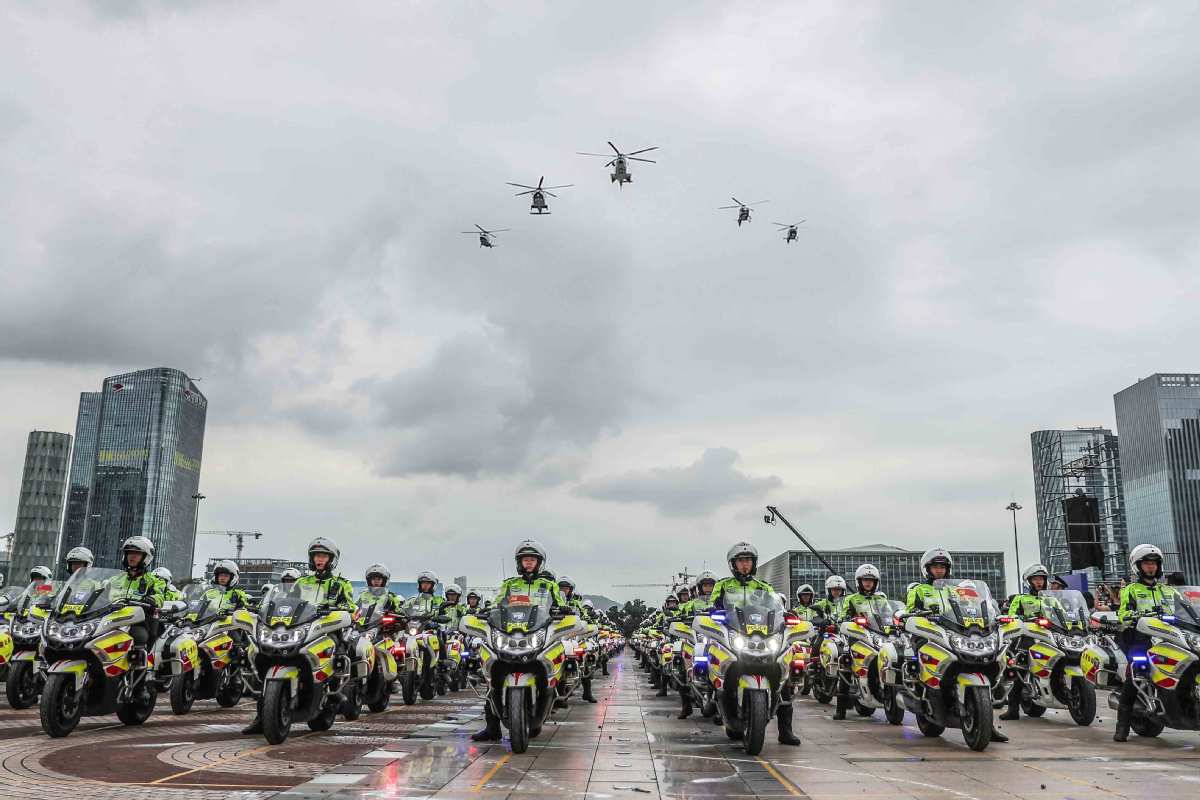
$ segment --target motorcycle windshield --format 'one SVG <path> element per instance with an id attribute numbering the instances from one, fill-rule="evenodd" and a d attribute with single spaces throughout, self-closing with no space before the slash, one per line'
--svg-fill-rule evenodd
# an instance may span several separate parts
<path id="1" fill-rule="evenodd" d="M 530 633 L 549 624 L 552 601 L 550 594 L 544 591 L 527 594 L 514 592 L 505 596 L 491 612 L 489 619 L 489 623 L 493 629 L 509 634 L 520 632 Z"/>
<path id="2" fill-rule="evenodd" d="M 859 598 L 849 607 L 847 617 L 865 619 L 867 627 L 876 632 L 882 633 L 893 624 L 893 607 L 891 601 L 881 594 L 877 594 L 867 598 Z"/>
<path id="3" fill-rule="evenodd" d="M 52 581 L 38 581 L 30 582 L 17 597 L 12 610 L 19 614 L 26 614 L 34 605 L 49 608 L 56 592 L 61 587 L 61 583 L 57 584 Z"/>
<path id="4" fill-rule="evenodd" d="M 215 588 L 197 584 L 193 584 L 185 587 L 183 599 L 188 605 L 184 618 L 190 623 L 202 625 L 212 622 L 223 615 L 222 608 L 224 597 L 223 592 Z"/>
<path id="5" fill-rule="evenodd" d="M 428 619 L 436 615 L 437 610 L 434 604 L 433 596 L 417 595 L 405 601 L 402 607 L 404 616 L 410 620 L 423 620 Z"/>
<path id="6" fill-rule="evenodd" d="M 942 621 L 960 629 L 972 627 L 989 628 L 995 623 L 997 607 L 990 593 L 990 589 L 984 581 L 967 579 L 942 579 L 934 582 L 933 586 L 939 593 L 941 601 L 940 617 Z"/>
<path id="7" fill-rule="evenodd" d="M 260 607 L 259 616 L 261 621 L 269 626 L 281 625 L 296 626 L 312 620 L 321 612 L 321 606 L 326 602 L 325 592 L 321 585 L 310 583 L 303 584 L 296 582 L 276 585 L 268 592 Z"/>
<path id="8" fill-rule="evenodd" d="M 128 579 L 125 573 L 120 570 L 95 567 L 84 567 L 72 574 L 55 597 L 52 606 L 54 613 L 61 615 L 73 615 L 77 617 L 89 616 L 107 609 L 119 598 L 124 598 Z"/>
<path id="9" fill-rule="evenodd" d="M 722 609 L 725 615 L 725 625 L 730 629 L 747 635 L 757 633 L 768 636 L 782 628 L 786 608 L 774 592 L 758 589 L 741 592 L 727 592 L 722 597 Z"/>
<path id="10" fill-rule="evenodd" d="M 389 590 L 385 587 L 368 587 L 358 597 L 356 603 L 356 609 L 353 616 L 356 624 L 362 627 L 367 627 L 379 624 L 388 608 Z"/>
<path id="11" fill-rule="evenodd" d="M 1186 624 L 1193 630 L 1200 629 L 1200 587 L 1194 586 L 1174 586 L 1173 608 L 1177 621 Z"/>
<path id="12" fill-rule="evenodd" d="M 1085 598 L 1079 590 L 1048 590 L 1038 593 L 1042 603 L 1042 614 L 1056 627 L 1065 631 L 1083 630 L 1087 627 L 1090 617 Z"/>
<path id="13" fill-rule="evenodd" d="M 26 588 L 25 586 L 8 586 L 0 590 L 0 613 L 7 613 L 16 611 L 17 602 L 24 592 Z"/>

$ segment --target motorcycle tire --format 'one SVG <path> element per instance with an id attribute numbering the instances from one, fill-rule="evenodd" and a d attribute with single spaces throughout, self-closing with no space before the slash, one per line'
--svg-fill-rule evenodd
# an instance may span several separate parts
<path id="1" fill-rule="evenodd" d="M 745 721 L 745 730 L 743 742 L 745 751 L 748 755 L 755 756 L 761 754 L 765 741 L 765 736 L 767 724 L 770 719 L 768 692 L 756 689 L 746 693 L 746 706 L 742 713 Z"/>
<path id="2" fill-rule="evenodd" d="M 260 711 L 264 737 L 269 744 L 276 745 L 283 743 L 288 738 L 293 720 L 293 716 L 287 684 L 282 681 L 268 681 L 265 686 Z"/>
<path id="3" fill-rule="evenodd" d="M 315 732 L 319 732 L 329 730 L 333 725 L 341 705 L 340 703 L 332 703 L 327 700 L 318 713 L 313 717 L 307 721 L 308 728 Z"/>
<path id="4" fill-rule="evenodd" d="M 244 693 L 244 686 L 239 674 L 235 672 L 230 672 L 218 679 L 218 689 L 214 696 L 218 705 L 223 708 L 229 708 L 237 705 Z M 235 669 L 232 665 L 224 670 Z"/>
<path id="5" fill-rule="evenodd" d="M 1033 718 L 1038 718 L 1044 715 L 1047 709 L 1045 706 L 1039 705 L 1029 700 L 1023 699 L 1020 702 L 1022 712 L 1027 716 Z"/>
<path id="6" fill-rule="evenodd" d="M 894 687 L 885 687 L 885 694 L 884 711 L 887 722 L 892 725 L 901 725 L 903 721 L 905 713 L 905 708 L 899 697 L 898 693 Z"/>
<path id="7" fill-rule="evenodd" d="M 432 679 L 427 679 L 422 681 L 419 691 L 421 699 L 428 701 L 433 699 L 436 694 L 436 688 Z"/>
<path id="8" fill-rule="evenodd" d="M 75 676 L 70 674 L 50 674 L 40 699 L 39 708 L 42 729 L 50 738 L 60 738 L 69 735 L 78 724 L 82 715 L 84 704 L 75 687 Z"/>
<path id="9" fill-rule="evenodd" d="M 858 716 L 865 718 L 873 717 L 874 713 L 874 709 L 864 704 L 857 700 L 854 700 L 854 709 Z"/>
<path id="10" fill-rule="evenodd" d="M 9 665 L 8 675 L 5 686 L 7 700 L 12 709 L 19 710 L 30 708 L 38 703 L 39 696 L 37 675 L 32 661 L 15 661 Z"/>
<path id="11" fill-rule="evenodd" d="M 812 693 L 815 700 L 824 705 L 828 705 L 832 702 L 835 692 L 831 682 L 824 675 L 815 677 L 812 682 Z"/>
<path id="12" fill-rule="evenodd" d="M 118 704 L 116 710 L 116 715 L 121 722 L 128 726 L 142 725 L 151 715 L 157 702 L 157 686 L 151 682 L 150 676 L 146 676 L 144 687 L 144 694 L 140 693 L 138 699 Z"/>
<path id="13" fill-rule="evenodd" d="M 369 711 L 373 713 L 381 713 L 387 710 L 390 704 L 390 696 L 389 687 L 378 673 L 372 675 L 371 681 L 368 685 L 367 698 L 366 704 Z"/>
<path id="14" fill-rule="evenodd" d="M 410 671 L 405 671 L 400 678 L 400 686 L 403 703 L 410 706 L 415 704 L 417 695 L 416 686 L 416 677 L 414 673 Z"/>
<path id="15" fill-rule="evenodd" d="M 726 723 L 724 729 L 728 739 L 738 741 L 742 739 L 743 735 L 742 731 L 734 728 Z"/>
<path id="16" fill-rule="evenodd" d="M 1090 726 L 1095 719 L 1097 699 L 1094 685 L 1082 677 L 1075 677 L 1069 689 L 1068 700 L 1068 710 L 1074 722 L 1080 726 Z"/>
<path id="17" fill-rule="evenodd" d="M 990 688 L 983 686 L 970 686 L 967 690 L 960 713 L 961 721 L 961 728 L 965 742 L 972 751 L 981 752 L 986 749 L 992 738 L 993 724 L 993 708 Z"/>
<path id="18" fill-rule="evenodd" d="M 935 722 L 925 715 L 919 713 L 915 715 L 918 729 L 925 737 L 940 737 L 944 732 L 946 727 Z"/>
<path id="19" fill-rule="evenodd" d="M 1149 738 L 1157 737 L 1164 729 L 1164 723 L 1154 718 L 1142 716 L 1134 716 L 1130 722 L 1131 729 L 1139 736 Z"/>
<path id="20" fill-rule="evenodd" d="M 448 678 L 444 675 L 439 675 L 436 681 L 436 691 L 438 696 L 445 696 L 448 692 Z"/>
<path id="21" fill-rule="evenodd" d="M 183 715 L 188 713 L 193 706 L 195 699 L 195 672 L 187 672 L 171 677 L 169 692 L 169 699 L 172 713 L 176 715 Z"/>
<path id="22" fill-rule="evenodd" d="M 716 713 L 716 704 L 714 700 L 710 700 L 701 704 L 700 713 L 703 718 L 712 718 Z"/>
<path id="23" fill-rule="evenodd" d="M 528 717 L 528 690 L 523 687 L 510 687 L 507 694 L 506 703 L 511 750 L 513 754 L 524 754 L 529 746 L 530 732 Z"/>
<path id="24" fill-rule="evenodd" d="M 357 680 L 352 680 L 345 688 L 343 692 L 344 698 L 340 707 L 340 712 L 345 720 L 350 721 L 357 720 L 361 714 L 362 699 L 361 698 L 361 683 Z"/>

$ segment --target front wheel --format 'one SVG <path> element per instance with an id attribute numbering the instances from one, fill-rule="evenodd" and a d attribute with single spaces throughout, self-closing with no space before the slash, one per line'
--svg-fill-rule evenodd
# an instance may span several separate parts
<path id="1" fill-rule="evenodd" d="M 1096 696 L 1094 686 L 1083 677 L 1075 677 L 1072 681 L 1069 691 L 1068 702 L 1068 709 L 1071 716 L 1077 725 L 1088 726 L 1094 721 L 1096 713 Z"/>
<path id="2" fill-rule="evenodd" d="M 169 690 L 169 698 L 172 711 L 174 715 L 183 715 L 188 713 L 192 708 L 195 698 L 195 672 L 186 672 L 172 677 Z"/>
<path id="3" fill-rule="evenodd" d="M 1134 716 L 1130 722 L 1131 729 L 1139 736 L 1149 738 L 1157 737 L 1163 730 L 1165 726 L 1164 723 L 1154 718 L 1142 716 Z"/>
<path id="4" fill-rule="evenodd" d="M 985 750 L 991 740 L 993 723 L 993 709 L 990 688 L 983 686 L 970 686 L 967 691 L 961 709 L 961 727 L 965 742 L 971 750 L 978 752 Z"/>
<path id="5" fill-rule="evenodd" d="M 830 704 L 834 695 L 833 681 L 829 680 L 827 676 L 823 674 L 819 674 L 812 679 L 812 696 L 820 703 L 826 705 Z"/>
<path id="6" fill-rule="evenodd" d="M 136 690 L 131 690 L 132 698 L 126 702 L 118 703 L 116 710 L 117 717 L 124 724 L 130 726 L 141 725 L 149 718 L 153 711 L 157 700 L 157 688 L 151 681 L 151 676 L 147 674 L 143 677 L 141 687 Z"/>
<path id="7" fill-rule="evenodd" d="M 874 709 L 866 705 L 858 700 L 854 700 L 854 708 L 858 716 L 866 718 L 873 717 Z"/>
<path id="8" fill-rule="evenodd" d="M 371 679 L 367 694 L 367 708 L 373 713 L 380 713 L 386 710 L 390 704 L 390 696 L 389 687 L 378 670 L 376 670 Z"/>
<path id="9" fill-rule="evenodd" d="M 944 733 L 945 727 L 937 723 L 922 713 L 917 713 L 916 716 L 917 727 L 922 734 L 927 737 L 939 737 Z"/>
<path id="10" fill-rule="evenodd" d="M 905 713 L 905 708 L 895 687 L 885 687 L 884 709 L 885 717 L 888 723 L 892 725 L 898 725 L 902 724 Z"/>
<path id="11" fill-rule="evenodd" d="M 218 705 L 223 708 L 229 708 L 235 706 L 240 700 L 244 692 L 244 685 L 236 667 L 231 664 L 222 670 L 219 679 L 219 688 L 215 695 L 215 699 Z"/>
<path id="12" fill-rule="evenodd" d="M 1033 718 L 1038 718 L 1044 715 L 1047 709 L 1046 707 L 1035 703 L 1032 700 L 1022 699 L 1020 703 L 1022 712 L 1027 716 Z"/>
<path id="13" fill-rule="evenodd" d="M 769 717 L 768 692 L 757 689 L 747 692 L 743 717 L 745 721 L 744 742 L 744 750 L 748 755 L 755 756 L 761 754 L 765 741 L 765 732 Z"/>
<path id="14" fill-rule="evenodd" d="M 15 710 L 27 709 L 38 703 L 39 692 L 37 675 L 32 661 L 17 661 L 10 664 L 6 681 L 6 694 L 9 705 Z"/>
<path id="15" fill-rule="evenodd" d="M 527 751 L 530 735 L 527 704 L 528 690 L 522 687 L 510 687 L 506 699 L 506 707 L 512 754 L 521 754 Z"/>
<path id="16" fill-rule="evenodd" d="M 325 703 L 317 714 L 306 722 L 310 730 L 317 732 L 328 730 L 332 727 L 334 723 L 341 704 L 326 699 Z"/>
<path id="17" fill-rule="evenodd" d="M 83 707 L 83 700 L 75 686 L 75 675 L 62 673 L 49 676 L 40 700 L 40 718 L 43 731 L 51 738 L 60 738 L 69 735 L 77 725 L 82 715 Z"/>
<path id="18" fill-rule="evenodd" d="M 402 699 L 405 705 L 413 705 L 416 701 L 416 675 L 411 671 L 406 670 L 401 676 L 400 680 L 400 684 Z"/>
<path id="19" fill-rule="evenodd" d="M 345 720 L 350 721 L 357 720 L 361 714 L 361 707 L 362 703 L 360 689 L 360 682 L 357 680 L 352 680 L 346 688 L 340 710 Z"/>
<path id="20" fill-rule="evenodd" d="M 287 683 L 283 681 L 268 681 L 265 686 L 260 711 L 264 736 L 269 744 L 276 745 L 283 743 L 289 735 L 293 717 L 290 694 Z"/>

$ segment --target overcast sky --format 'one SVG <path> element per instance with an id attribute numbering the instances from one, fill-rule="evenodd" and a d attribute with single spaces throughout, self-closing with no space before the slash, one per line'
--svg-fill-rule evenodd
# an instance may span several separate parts
<path id="1" fill-rule="evenodd" d="M 900 544 L 1012 550 L 1008 500 L 1020 501 L 1023 561 L 1037 550 L 1028 433 L 1039 428 L 1113 424 L 1112 394 L 1153 371 L 1199 370 L 1200 20 L 1194 4 L 729 3 L 11 2 L 0 5 L 0 523 L 13 522 L 28 430 L 73 430 L 78 393 L 121 371 L 167 364 L 197 377 L 210 402 L 202 475 L 202 528 L 262 528 L 248 554 L 298 558 L 312 535 L 339 541 L 347 575 L 382 557 L 399 579 L 424 567 L 494 585 L 520 537 L 536 536 L 583 589 L 623 599 L 658 592 L 611 588 L 614 583 L 660 582 L 680 567 L 723 569 L 724 549 L 745 537 L 767 558 L 794 544 L 785 529 L 761 524 L 762 505 L 775 502 L 821 546 Z M 623 190 L 610 184 L 603 161 L 574 154 L 605 149 L 607 139 L 627 150 L 660 146 Z M 504 182 L 535 183 L 541 175 L 565 188 L 542 219 Z M 730 196 L 767 203 L 740 230 L 727 206 Z M 491 251 L 461 233 L 474 225 L 511 228 Z M 798 242 L 786 246 L 770 223 L 803 220 Z M 229 551 L 215 536 L 197 544 L 197 560 Z"/>

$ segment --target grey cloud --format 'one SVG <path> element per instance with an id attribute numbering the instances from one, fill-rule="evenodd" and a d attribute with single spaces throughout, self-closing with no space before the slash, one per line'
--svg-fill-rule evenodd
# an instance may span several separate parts
<path id="1" fill-rule="evenodd" d="M 585 482 L 575 490 L 577 494 L 594 499 L 623 503 L 648 503 L 667 516 L 702 516 L 730 503 L 757 499 L 784 484 L 779 476 L 754 477 L 738 470 L 736 466 L 741 456 L 734 450 L 724 447 L 707 449 L 697 461 L 686 467 L 665 467 L 595 479 Z"/>

